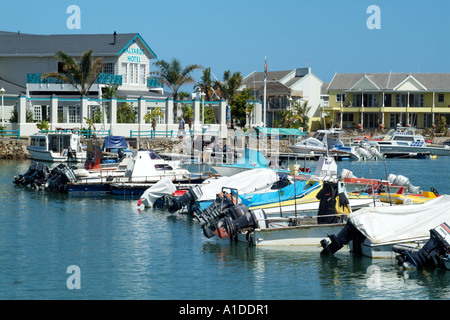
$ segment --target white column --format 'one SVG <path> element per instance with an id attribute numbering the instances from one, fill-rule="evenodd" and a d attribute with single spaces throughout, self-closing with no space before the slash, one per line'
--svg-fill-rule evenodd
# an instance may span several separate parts
<path id="1" fill-rule="evenodd" d="M 118 102 L 116 97 L 112 97 L 110 101 L 110 134 L 113 135 L 114 127 L 117 123 L 117 104 Z"/>
<path id="2" fill-rule="evenodd" d="M 173 116 L 174 103 L 173 99 L 169 98 L 166 101 L 165 119 L 166 125 L 171 125 L 175 122 L 173 120 L 174 114 Z M 168 128 L 167 130 L 169 130 Z"/>
<path id="3" fill-rule="evenodd" d="M 19 97 L 18 114 L 18 120 L 19 126 L 22 124 L 26 124 L 26 107 L 27 103 L 26 96 L 23 94 L 22 93 Z"/>
<path id="4" fill-rule="evenodd" d="M 200 123 L 200 101 L 196 99 L 193 100 L 194 118 L 194 125 L 199 125 Z"/>
<path id="5" fill-rule="evenodd" d="M 86 126 L 86 122 L 85 117 L 88 118 L 88 107 L 89 99 L 85 96 L 84 95 L 81 99 L 81 126 L 84 127 Z"/>
<path id="6" fill-rule="evenodd" d="M 58 121 L 58 99 L 56 95 L 54 93 L 51 98 L 50 106 L 50 110 L 51 114 L 50 115 L 50 119 L 51 125 L 53 130 L 56 130 L 56 128 Z"/>
<path id="7" fill-rule="evenodd" d="M 138 123 L 141 124 L 145 124 L 144 116 L 146 113 L 146 102 L 145 98 L 141 97 L 140 96 L 138 103 Z"/>

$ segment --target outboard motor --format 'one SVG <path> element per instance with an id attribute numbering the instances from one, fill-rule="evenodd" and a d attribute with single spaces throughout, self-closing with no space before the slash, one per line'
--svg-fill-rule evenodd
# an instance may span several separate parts
<path id="1" fill-rule="evenodd" d="M 45 185 L 46 190 L 51 191 L 65 191 L 68 182 L 74 182 L 76 179 L 72 169 L 68 168 L 63 164 L 59 164 L 58 166 L 53 169 L 50 174 L 50 178 L 47 181 Z"/>
<path id="2" fill-rule="evenodd" d="M 450 252 L 450 228 L 447 223 L 442 223 L 437 227 L 430 230 L 430 240 L 420 249 L 409 249 L 398 245 L 393 247 L 393 251 L 400 254 L 396 257 L 398 265 L 407 268 L 420 268 L 428 265 L 435 266 L 437 265 L 442 267 L 443 259 L 448 260 Z"/>
<path id="3" fill-rule="evenodd" d="M 31 165 L 28 170 L 24 175 L 19 175 L 19 177 L 15 177 L 14 183 L 19 184 L 23 186 L 27 186 L 30 185 L 34 187 L 40 187 L 45 181 L 45 180 L 49 174 L 49 172 L 48 167 L 44 164 L 37 163 Z"/>
<path id="4" fill-rule="evenodd" d="M 175 197 L 166 197 L 165 200 L 167 204 L 168 209 L 170 213 L 173 213 L 181 209 L 185 206 L 189 204 L 194 206 L 195 201 L 199 199 L 203 194 L 200 187 L 199 186 L 195 186 L 190 188 L 186 191 L 184 195 Z"/>
<path id="5" fill-rule="evenodd" d="M 366 237 L 357 229 L 353 225 L 349 220 L 342 230 L 336 235 L 328 235 L 329 241 L 324 239 L 320 242 L 323 248 L 320 254 L 323 255 L 332 255 L 341 249 L 345 245 L 349 243 L 350 241 L 354 241 L 354 248 L 353 253 L 360 253 L 357 244 L 362 242 Z"/>
<path id="6" fill-rule="evenodd" d="M 210 238 L 215 235 L 222 239 L 235 236 L 239 231 L 250 228 L 256 228 L 261 226 L 267 228 L 268 226 L 267 217 L 263 210 L 259 210 L 249 211 L 247 206 L 239 202 L 239 198 L 235 189 L 231 189 L 233 193 L 228 193 L 223 190 L 217 196 L 215 202 L 202 212 L 198 212 L 195 216 L 199 221 L 203 230 L 205 237 Z"/>

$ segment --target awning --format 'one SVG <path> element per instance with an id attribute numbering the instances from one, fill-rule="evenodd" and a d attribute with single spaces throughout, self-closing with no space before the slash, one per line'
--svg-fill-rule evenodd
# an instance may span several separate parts
<path id="1" fill-rule="evenodd" d="M 288 128 L 271 128 L 259 127 L 255 127 L 256 131 L 259 133 L 270 135 L 283 135 L 294 136 L 305 135 L 307 134 L 298 129 Z"/>

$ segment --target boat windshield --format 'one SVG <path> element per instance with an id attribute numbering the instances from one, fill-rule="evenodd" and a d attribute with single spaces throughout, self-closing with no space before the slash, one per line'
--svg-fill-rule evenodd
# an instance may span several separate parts
<path id="1" fill-rule="evenodd" d="M 311 137 L 316 139 L 318 139 L 316 140 L 322 141 L 324 137 L 325 133 L 321 132 L 317 132 Z"/>

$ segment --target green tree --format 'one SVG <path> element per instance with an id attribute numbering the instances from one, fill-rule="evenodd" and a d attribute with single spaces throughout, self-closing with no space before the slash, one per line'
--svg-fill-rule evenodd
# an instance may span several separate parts
<path id="1" fill-rule="evenodd" d="M 122 102 L 117 108 L 117 123 L 135 123 L 136 121 L 137 112 L 131 103 Z"/>
<path id="2" fill-rule="evenodd" d="M 223 81 L 217 81 L 214 83 L 214 87 L 218 93 L 221 98 L 227 100 L 230 106 L 231 112 L 231 123 L 233 124 L 235 119 L 242 123 L 245 123 L 245 104 L 249 97 L 249 91 L 245 90 L 238 94 L 238 90 L 242 83 L 243 78 L 240 72 L 235 72 L 231 75 L 231 71 L 228 70 L 224 72 Z"/>
<path id="3" fill-rule="evenodd" d="M 42 120 L 41 122 L 36 124 L 36 127 L 42 131 L 44 130 L 48 131 L 50 127 L 50 125 L 48 121 L 46 120 Z"/>
<path id="4" fill-rule="evenodd" d="M 54 78 L 71 84 L 77 89 L 81 96 L 87 95 L 91 87 L 97 79 L 103 68 L 102 58 L 98 58 L 93 62 L 93 51 L 89 50 L 82 55 L 79 63 L 72 57 L 62 51 L 58 51 L 55 55 L 55 58 L 59 61 L 63 63 L 63 68 L 64 74 L 56 72 L 45 73 L 42 77 L 42 79 Z"/>
<path id="5" fill-rule="evenodd" d="M 214 97 L 215 93 L 214 87 L 214 83 L 211 79 L 211 68 L 205 68 L 204 70 L 203 68 L 203 73 L 201 79 L 201 81 L 197 83 L 194 87 L 195 92 L 201 92 L 205 94 L 204 99 L 206 101 L 212 101 Z"/>
<path id="6" fill-rule="evenodd" d="M 192 130 L 192 125 L 194 118 L 194 112 L 191 106 L 187 104 L 183 104 L 182 108 L 184 121 L 187 122 L 189 126 L 189 130 Z"/>
<path id="7" fill-rule="evenodd" d="M 176 102 L 178 99 L 178 92 L 181 87 L 188 84 L 195 83 L 195 81 L 191 73 L 196 70 L 202 69 L 202 66 L 196 64 L 192 64 L 182 68 L 180 61 L 174 58 L 170 63 L 164 60 L 155 61 L 154 66 L 160 69 L 153 73 L 159 81 L 168 87 L 171 91 L 173 95 L 173 98 Z M 175 103 L 174 108 L 174 114 L 176 114 L 177 107 L 177 103 Z"/>
<path id="8" fill-rule="evenodd" d="M 157 108 L 153 108 L 151 112 L 144 115 L 144 119 L 146 123 L 151 123 L 151 125 L 153 129 L 153 131 L 157 131 L 156 130 L 157 121 L 158 117 L 164 117 L 164 114 L 159 107 L 155 107 Z"/>

